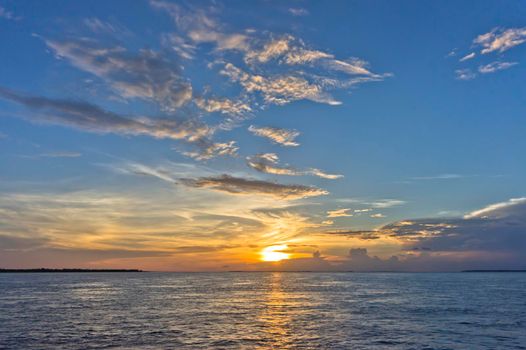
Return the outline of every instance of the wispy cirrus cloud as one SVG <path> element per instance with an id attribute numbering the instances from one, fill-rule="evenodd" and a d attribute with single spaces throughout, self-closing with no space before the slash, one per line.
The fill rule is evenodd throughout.
<path id="1" fill-rule="evenodd" d="M 367 82 L 383 80 L 391 74 L 375 74 L 367 68 L 368 63 L 358 58 L 339 59 L 330 53 L 309 48 L 302 40 L 288 34 L 279 34 L 259 31 L 253 28 L 234 31 L 217 19 L 219 12 L 216 7 L 199 8 L 188 5 L 175 4 L 157 0 L 151 0 L 151 4 L 154 8 L 165 11 L 174 21 L 177 31 L 167 36 L 174 50 L 188 57 L 203 44 L 213 44 L 211 53 L 220 57 L 217 61 L 222 64 L 221 74 L 242 87 L 244 94 L 262 98 L 264 106 L 273 104 L 282 105 L 300 100 L 307 100 L 336 106 L 341 103 L 330 95 L 329 90 L 345 88 Z M 240 63 L 235 63 L 235 59 L 230 58 L 226 59 L 226 52 L 241 59 Z M 245 67 L 241 67 L 241 62 L 245 63 Z"/>
<path id="2" fill-rule="evenodd" d="M 218 51 L 234 50 L 247 51 L 249 46 L 248 41 L 248 36 L 242 33 L 229 32 L 223 28 L 224 26 L 212 18 L 206 9 L 185 6 L 178 4 L 160 0 L 151 0 L 150 3 L 153 8 L 167 12 L 173 20 L 177 27 L 182 32 L 195 44 L 208 43 L 213 43 Z"/>
<path id="3" fill-rule="evenodd" d="M 497 61 L 488 64 L 479 66 L 478 71 L 483 74 L 492 73 L 510 68 L 518 64 L 517 62 L 503 62 Z"/>
<path id="4" fill-rule="evenodd" d="M 445 174 L 441 174 L 426 176 L 418 176 L 412 177 L 409 179 L 414 180 L 441 180 L 458 179 L 472 176 L 460 174 L 448 173 L 443 173 Z"/>
<path id="5" fill-rule="evenodd" d="M 239 148 L 235 141 L 221 142 L 214 142 L 211 138 L 216 130 L 196 118 L 180 118 L 175 116 L 154 118 L 142 116 L 126 116 L 105 110 L 95 105 L 83 101 L 60 99 L 52 99 L 44 97 L 24 95 L 4 88 L 0 88 L 0 97 L 19 104 L 30 109 L 31 113 L 21 115 L 21 117 L 36 123 L 42 123 L 66 126 L 85 131 L 106 134 L 131 135 L 138 136 L 143 135 L 161 139 L 167 139 L 180 140 L 191 146 L 193 151 L 179 151 L 189 157 L 199 160 L 206 160 L 220 156 L 235 156 Z"/>
<path id="6" fill-rule="evenodd" d="M 227 175 L 196 178 L 180 179 L 180 182 L 189 187 L 200 188 L 208 188 L 212 190 L 235 195 L 256 195 L 271 196 L 279 199 L 292 200 L 329 194 L 325 190 L 314 187 L 301 185 L 290 185 L 260 180 L 240 178 Z"/>
<path id="7" fill-rule="evenodd" d="M 497 53 L 502 54 L 507 51 L 526 42 L 526 28 L 495 28 L 489 32 L 479 35 L 473 40 L 472 47 L 480 48 L 480 58 L 492 54 Z M 457 80 L 471 80 L 477 77 L 477 72 L 481 74 L 496 73 L 494 72 L 505 70 L 518 64 L 518 62 L 508 62 L 500 60 L 478 65 L 478 68 L 473 67 L 469 68 L 463 68 L 455 70 Z M 477 57 L 477 53 L 473 51 L 462 57 L 459 61 L 462 63 L 473 59 Z"/>
<path id="8" fill-rule="evenodd" d="M 476 73 L 472 72 L 471 69 L 457 69 L 456 71 L 455 69 L 456 79 L 461 80 L 471 80 L 477 77 Z"/>
<path id="9" fill-rule="evenodd" d="M 16 21 L 22 19 L 22 17 L 20 16 L 15 15 L 13 12 L 8 10 L 2 6 L 0 6 L 0 18 L 3 18 L 8 20 L 12 20 Z"/>
<path id="10" fill-rule="evenodd" d="M 215 112 L 237 116 L 241 116 L 247 113 L 253 111 L 249 104 L 242 101 L 235 101 L 228 99 L 224 98 L 220 99 L 210 98 L 206 99 L 202 98 L 197 98 L 196 103 L 200 108 L 210 113 Z"/>
<path id="11" fill-rule="evenodd" d="M 343 175 L 329 174 L 319 169 L 313 168 L 302 170 L 286 165 L 281 167 L 278 163 L 280 159 L 275 153 L 266 153 L 264 154 L 258 154 L 253 156 L 247 157 L 247 164 L 252 168 L 260 172 L 279 175 L 299 176 L 306 175 L 310 175 L 328 179 L 337 179 L 343 177 Z"/>
<path id="12" fill-rule="evenodd" d="M 278 166 L 279 157 L 273 153 L 266 153 L 264 154 L 258 154 L 253 156 L 247 157 L 247 164 L 252 168 L 260 172 L 279 175 L 289 175 L 294 176 L 301 175 L 297 170 L 291 167 L 287 166 Z"/>
<path id="13" fill-rule="evenodd" d="M 138 163 L 134 162 L 127 162 L 123 164 L 114 164 L 110 166 L 111 169 L 119 173 L 130 174 L 142 176 L 147 176 L 155 178 L 171 183 L 175 184 L 177 181 L 176 177 L 173 176 L 173 173 L 161 167 L 153 167 Z"/>
<path id="14" fill-rule="evenodd" d="M 507 29 L 501 28 L 495 28 L 489 32 L 478 36 L 474 39 L 473 43 L 478 46 L 482 47 L 481 54 L 487 54 L 496 51 L 501 53 L 522 44 L 526 41 L 526 27 L 523 28 L 511 28 Z"/>
<path id="15" fill-rule="evenodd" d="M 466 55 L 462 57 L 459 61 L 459 62 L 463 62 L 474 58 L 476 55 L 476 53 L 474 52 L 471 53 Z"/>
<path id="16" fill-rule="evenodd" d="M 58 151 L 56 152 L 51 152 L 39 154 L 40 157 L 55 158 L 77 158 L 82 156 L 82 153 L 78 152 Z"/>
<path id="17" fill-rule="evenodd" d="M 254 135 L 267 138 L 272 141 L 283 146 L 299 146 L 299 143 L 294 140 L 301 134 L 298 131 L 272 127 L 259 127 L 252 125 L 247 129 L 254 134 Z"/>
<path id="18" fill-rule="evenodd" d="M 37 96 L 24 95 L 4 88 L 0 88 L 0 97 L 22 105 L 36 113 L 24 114 L 24 118 L 34 122 L 64 125 L 86 131 L 101 133 L 110 133 L 126 135 L 145 135 L 157 138 L 183 139 L 191 142 L 199 140 L 210 135 L 212 129 L 196 120 L 188 119 L 184 120 L 140 117 L 135 118 L 127 117 L 105 110 L 95 105 L 86 102 L 61 99 L 54 99 Z"/>
<path id="19" fill-rule="evenodd" d="M 394 199 L 378 199 L 380 200 L 371 201 L 366 204 L 370 205 L 373 208 L 389 208 L 405 204 L 406 202 L 402 200 Z"/>
<path id="20" fill-rule="evenodd" d="M 309 11 L 303 8 L 290 8 L 289 7 L 288 12 L 294 16 L 305 16 L 309 15 Z"/>
<path id="21" fill-rule="evenodd" d="M 310 100 L 315 102 L 333 105 L 338 105 L 342 103 L 336 100 L 320 86 L 301 76 L 284 74 L 275 76 L 265 76 L 258 74 L 251 74 L 242 70 L 231 63 L 227 63 L 221 71 L 224 76 L 228 77 L 231 81 L 239 83 L 247 93 L 259 93 L 262 95 L 264 102 L 268 104 L 283 105 L 300 100 Z"/>
<path id="22" fill-rule="evenodd" d="M 218 113 L 224 116 L 225 118 L 218 127 L 224 130 L 229 130 L 240 125 L 238 124 L 253 115 L 253 110 L 249 103 L 241 100 L 234 100 L 226 98 L 207 98 L 199 97 L 194 99 L 196 106 L 207 113 Z"/>
<path id="23" fill-rule="evenodd" d="M 183 151 L 182 154 L 188 157 L 198 160 L 208 160 L 220 156 L 236 156 L 239 149 L 235 141 L 223 142 L 214 142 L 208 139 L 204 138 L 199 140 L 194 143 L 199 147 L 196 151 Z"/>
<path id="24" fill-rule="evenodd" d="M 180 65 L 176 62 L 165 57 L 162 53 L 151 50 L 144 49 L 136 53 L 131 53 L 123 47 L 106 47 L 91 39 L 81 38 L 61 41 L 44 39 L 47 46 L 54 51 L 57 57 L 65 59 L 76 67 L 103 79 L 124 98 L 139 98 L 154 101 L 164 110 L 173 112 L 187 103 L 192 99 L 192 87 L 189 81 L 183 77 Z"/>
<path id="25" fill-rule="evenodd" d="M 339 179 L 344 177 L 344 175 L 338 174 L 330 174 L 323 171 L 319 169 L 315 168 L 311 168 L 305 171 L 303 171 L 307 174 L 312 175 L 323 178 L 328 179 L 334 180 L 335 179 Z"/>
<path id="26" fill-rule="evenodd" d="M 117 23 L 114 23 L 109 21 L 105 21 L 95 17 L 92 17 L 83 19 L 83 24 L 92 32 L 97 34 L 117 36 L 127 36 L 131 35 L 131 32 L 123 26 Z"/>
<path id="27" fill-rule="evenodd" d="M 339 209 L 327 211 L 327 216 L 328 218 L 345 217 L 350 217 L 354 215 L 348 212 L 352 209 L 348 208 L 341 208 L 343 209 Z"/>

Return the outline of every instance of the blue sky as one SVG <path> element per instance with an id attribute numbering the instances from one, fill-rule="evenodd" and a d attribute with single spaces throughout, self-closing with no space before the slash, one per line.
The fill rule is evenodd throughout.
<path id="1" fill-rule="evenodd" d="M 424 243 L 434 244 L 420 224 L 408 225 L 415 231 L 409 240 L 396 232 L 397 223 L 414 220 L 454 222 L 460 236 L 473 225 L 470 213 L 501 203 L 495 221 L 506 217 L 505 223 L 486 222 L 493 227 L 516 221 L 517 207 L 524 208 L 526 165 L 524 107 L 524 56 L 526 48 L 526 7 L 522 1 L 457 1 L 293 2 L 173 2 L 153 1 L 66 2 L 0 1 L 0 193 L 0 234 L 10 255 L 22 250 L 32 264 L 103 266 L 133 265 L 157 269 L 191 269 L 196 259 L 200 269 L 214 269 L 223 266 L 259 269 L 262 249 L 271 246 L 289 255 L 288 264 L 312 257 L 340 267 L 349 262 L 348 249 L 366 248 L 380 263 L 357 262 L 371 269 L 393 256 L 413 267 L 412 259 L 431 257 L 428 269 L 452 269 L 451 253 L 470 267 L 492 263 L 515 267 L 524 257 L 508 246 L 494 252 L 468 245 L 459 250 L 441 243 L 435 250 L 412 253 Z M 507 241 L 524 248 L 524 225 Z M 84 252 L 86 257 L 77 261 L 68 260 L 71 252 Z M 365 239 L 361 231 L 374 232 L 375 239 Z M 17 266 L 22 263 L 16 259 L 0 262 Z M 448 236 L 447 228 L 432 234 Z"/>

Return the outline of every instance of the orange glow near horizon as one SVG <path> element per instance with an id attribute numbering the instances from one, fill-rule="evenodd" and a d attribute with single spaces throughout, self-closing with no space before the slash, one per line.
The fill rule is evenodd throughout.
<path id="1" fill-rule="evenodd" d="M 289 259 L 291 254 L 283 252 L 283 251 L 287 249 L 289 247 L 285 244 L 281 244 L 283 245 L 275 245 L 264 248 L 261 252 L 261 259 L 262 261 L 273 262 L 280 261 L 285 259 Z"/>

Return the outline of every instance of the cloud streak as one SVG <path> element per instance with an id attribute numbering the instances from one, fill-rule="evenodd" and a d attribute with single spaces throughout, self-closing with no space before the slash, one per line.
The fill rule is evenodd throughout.
<path id="1" fill-rule="evenodd" d="M 95 105 L 86 102 L 26 95 L 21 94 L 4 88 L 0 88 L 0 97 L 24 106 L 35 112 L 24 116 L 31 121 L 53 124 L 63 125 L 86 131 L 100 133 L 111 133 L 123 135 L 145 135 L 161 139 L 166 138 L 180 140 L 196 141 L 211 135 L 211 129 L 207 126 L 196 120 L 189 119 L 185 120 L 141 117 L 137 118 L 129 118 L 103 109 Z"/>
<path id="2" fill-rule="evenodd" d="M 289 130 L 281 128 L 269 127 L 259 127 L 252 125 L 247 129 L 255 135 L 260 137 L 264 137 L 279 145 L 291 147 L 299 146 L 299 143 L 294 140 L 301 134 L 295 130 Z"/>
<path id="3" fill-rule="evenodd" d="M 260 180 L 240 178 L 227 175 L 222 175 L 218 176 L 204 177 L 193 179 L 180 179 L 180 182 L 189 187 L 198 188 L 208 188 L 212 190 L 226 193 L 234 195 L 261 195 L 274 197 L 279 199 L 292 200 L 329 194 L 328 192 L 319 188 L 301 185 L 290 185 L 282 184 Z"/>
<path id="4" fill-rule="evenodd" d="M 309 175 L 333 180 L 344 177 L 342 175 L 330 174 L 326 173 L 319 169 L 313 168 L 302 170 L 296 169 L 288 165 L 282 166 L 278 166 L 279 158 L 275 153 L 267 153 L 263 154 L 258 154 L 247 158 L 247 165 L 260 172 L 278 175 L 300 176 Z"/>
<path id="5" fill-rule="evenodd" d="M 478 71 L 483 74 L 492 73 L 510 68 L 518 64 L 517 62 L 503 62 L 495 61 L 497 62 L 493 62 L 486 65 L 479 66 Z"/>
<path id="6" fill-rule="evenodd" d="M 354 216 L 348 211 L 352 210 L 349 208 L 344 208 L 340 209 L 327 211 L 327 218 L 345 217 L 349 217 Z"/>
<path id="7" fill-rule="evenodd" d="M 110 48 L 104 47 L 92 40 L 86 39 L 64 41 L 44 40 L 48 47 L 53 50 L 58 58 L 64 58 L 76 67 L 103 79 L 124 98 L 139 98 L 154 101 L 160 105 L 163 110 L 174 111 L 189 102 L 192 97 L 192 85 L 181 75 L 181 67 L 175 62 L 164 57 L 161 53 L 144 49 L 135 54 L 129 52 L 124 48 L 119 46 Z"/>

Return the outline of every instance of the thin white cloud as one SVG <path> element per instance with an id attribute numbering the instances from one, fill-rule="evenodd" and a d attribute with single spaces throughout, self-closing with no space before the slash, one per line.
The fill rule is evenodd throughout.
<path id="1" fill-rule="evenodd" d="M 487 54 L 496 51 L 501 52 L 501 53 L 522 44 L 526 41 L 526 27 L 522 28 L 508 28 L 510 29 L 495 28 L 491 31 L 487 33 L 479 35 L 474 41 L 474 44 L 482 47 L 481 54 Z"/>
<path id="2" fill-rule="evenodd" d="M 323 171 L 319 169 L 315 168 L 311 168 L 307 170 L 306 169 L 305 173 L 308 174 L 320 177 L 322 178 L 334 180 L 335 179 L 343 178 L 345 176 L 338 174 L 330 174 Z"/>
<path id="3" fill-rule="evenodd" d="M 459 60 L 461 62 L 462 62 L 472 59 L 476 56 L 476 53 L 474 52 L 471 53 L 466 55 Z"/>
<path id="4" fill-rule="evenodd" d="M 458 179 L 468 177 L 467 175 L 448 173 L 444 173 L 446 174 L 442 174 L 427 176 L 422 176 L 412 177 L 411 180 L 439 180 Z"/>
<path id="5" fill-rule="evenodd" d="M 256 97 L 252 107 L 264 108 L 267 104 L 282 105 L 301 100 L 307 100 L 336 106 L 342 103 L 329 95 L 329 90 L 348 88 L 357 84 L 383 80 L 391 74 L 375 74 L 368 69 L 368 63 L 361 59 L 353 58 L 346 60 L 338 59 L 329 53 L 309 48 L 303 41 L 288 34 L 279 34 L 259 31 L 253 28 L 235 32 L 215 18 L 219 16 L 219 10 L 213 5 L 205 8 L 187 4 L 171 3 L 160 0 L 150 0 L 152 7 L 165 11 L 173 19 L 178 31 L 164 36 L 165 42 L 186 59 L 192 58 L 197 47 L 210 43 L 213 47 L 210 53 L 220 57 L 216 62 L 221 62 L 224 66 L 220 73 L 241 86 L 247 96 Z M 246 65 L 246 69 L 229 58 L 237 53 Z M 300 66 L 305 69 L 288 69 L 284 66 Z M 257 98 L 263 98 L 263 104 L 258 102 Z M 349 80 L 348 75 L 356 76 Z M 297 15 L 302 11 L 296 10 Z"/>
<path id="6" fill-rule="evenodd" d="M 299 143 L 294 140 L 301 134 L 298 131 L 272 127 L 259 127 L 252 125 L 247 129 L 254 134 L 254 135 L 267 138 L 272 141 L 283 146 L 299 146 Z"/>
<path id="7" fill-rule="evenodd" d="M 204 9 L 196 8 L 184 8 L 182 5 L 159 0 L 151 0 L 150 3 L 154 8 L 166 11 L 174 21 L 180 30 L 184 31 L 187 37 L 197 44 L 204 43 L 213 43 L 218 51 L 232 50 L 247 51 L 249 48 L 249 37 L 242 33 L 229 33 L 224 30 L 221 25 L 212 18 Z"/>
<path id="8" fill-rule="evenodd" d="M 253 110 L 248 103 L 241 101 L 234 101 L 230 99 L 224 98 L 223 99 L 211 98 L 203 99 L 205 98 L 196 98 L 195 101 L 196 105 L 203 110 L 209 113 L 217 112 L 222 114 L 229 115 L 235 117 L 244 117 Z"/>
<path id="9" fill-rule="evenodd" d="M 318 169 L 314 168 L 303 170 L 296 169 L 288 165 L 282 166 L 278 165 L 279 158 L 276 154 L 272 153 L 266 153 L 264 154 L 258 154 L 247 158 L 247 164 L 252 168 L 260 172 L 278 175 L 299 176 L 310 175 L 319 177 L 327 179 L 338 179 L 344 176 L 341 175 L 328 174 Z"/>
<path id="10" fill-rule="evenodd" d="M 455 70 L 456 78 L 456 79 L 461 80 L 471 80 L 475 78 L 476 77 L 476 73 L 474 73 L 469 69 L 457 69 L 459 70 Z"/>
<path id="11" fill-rule="evenodd" d="M 116 23 L 112 23 L 108 21 L 104 21 L 98 18 L 92 17 L 91 18 L 87 18 L 83 20 L 83 24 L 91 31 L 94 33 L 99 34 L 111 35 L 117 37 L 122 36 L 126 36 L 131 35 L 130 31 L 121 25 Z"/>
<path id="12" fill-rule="evenodd" d="M 340 209 L 327 211 L 327 218 L 346 217 L 350 217 L 354 215 L 348 212 L 352 209 L 348 208 L 344 208 Z"/>
<path id="13" fill-rule="evenodd" d="M 308 64 L 324 59 L 330 59 L 335 57 L 331 54 L 316 50 L 311 50 L 302 48 L 298 48 L 290 52 L 289 51 L 285 57 L 284 62 L 290 65 L 303 65 Z"/>
<path id="14" fill-rule="evenodd" d="M 80 157 L 83 155 L 82 154 L 78 152 L 73 152 L 62 151 L 58 152 L 54 152 L 44 153 L 40 154 L 41 157 L 56 158 L 75 158 Z"/>
<path id="15" fill-rule="evenodd" d="M 488 64 L 479 66 L 478 71 L 483 74 L 492 73 L 502 70 L 504 70 L 514 66 L 518 64 L 517 62 L 503 62 L 497 61 Z"/>
<path id="16" fill-rule="evenodd" d="M 260 50 L 252 50 L 248 52 L 245 56 L 245 61 L 249 62 L 254 62 L 265 63 L 272 59 L 279 57 L 290 51 L 290 46 L 293 39 L 291 36 L 285 36 L 278 39 L 274 39 L 267 42 L 264 45 Z"/>
<path id="17" fill-rule="evenodd" d="M 319 85 L 310 82 L 303 77 L 294 75 L 282 75 L 267 77 L 256 74 L 253 75 L 244 71 L 228 62 L 220 72 L 234 82 L 238 82 L 248 93 L 260 93 L 266 104 L 284 105 L 294 101 L 303 100 L 310 100 L 315 102 L 333 105 L 338 105 L 342 103 L 336 100 Z"/>
<path id="18" fill-rule="evenodd" d="M 405 204 L 406 202 L 402 200 L 392 199 L 380 199 L 378 200 L 373 201 L 366 203 L 369 204 L 371 207 L 376 208 L 389 208 Z"/>
<path id="19" fill-rule="evenodd" d="M 19 20 L 23 18 L 19 16 L 17 16 L 12 12 L 1 6 L 0 7 L 0 18 L 3 18 L 9 20 Z"/>
<path id="20" fill-rule="evenodd" d="M 190 60 L 194 59 L 196 49 L 197 49 L 196 45 L 190 42 L 181 36 L 174 33 L 167 33 L 162 35 L 162 42 L 163 46 L 172 49 L 179 57 L 183 59 Z"/>
<path id="21" fill-rule="evenodd" d="M 492 215 L 494 216 L 499 213 L 506 210 L 508 208 L 516 206 L 522 204 L 526 203 L 526 197 L 521 197 L 519 198 L 513 198 L 507 201 L 493 204 L 481 209 L 472 212 L 465 215 L 464 218 L 467 219 L 490 217 Z"/>
<path id="22" fill-rule="evenodd" d="M 290 8 L 289 7 L 288 12 L 294 16 L 305 16 L 309 15 L 309 11 L 303 8 Z"/>
<path id="23" fill-rule="evenodd" d="M 452 57 L 453 57 L 457 56 L 458 52 L 458 50 L 459 49 L 455 48 L 449 52 L 446 56 L 447 58 Z"/>
<path id="24" fill-rule="evenodd" d="M 172 177 L 172 176 L 169 172 L 162 168 L 156 168 L 145 165 L 139 163 L 130 162 L 120 165 L 113 165 L 112 169 L 120 173 L 147 176 L 153 177 L 170 183 L 176 183 L 176 178 Z"/>
<path id="25" fill-rule="evenodd" d="M 230 156 L 235 157 L 239 148 L 236 143 L 236 141 L 222 142 L 212 142 L 207 139 L 204 139 L 197 142 L 199 147 L 197 151 L 186 151 L 181 153 L 188 157 L 198 160 L 208 160 L 220 156 Z"/>
<path id="26" fill-rule="evenodd" d="M 368 63 L 360 59 L 352 58 L 346 61 L 339 60 L 333 59 L 335 60 L 328 60 L 325 64 L 331 69 L 343 72 L 348 74 L 355 75 L 373 75 L 367 68 Z"/>

